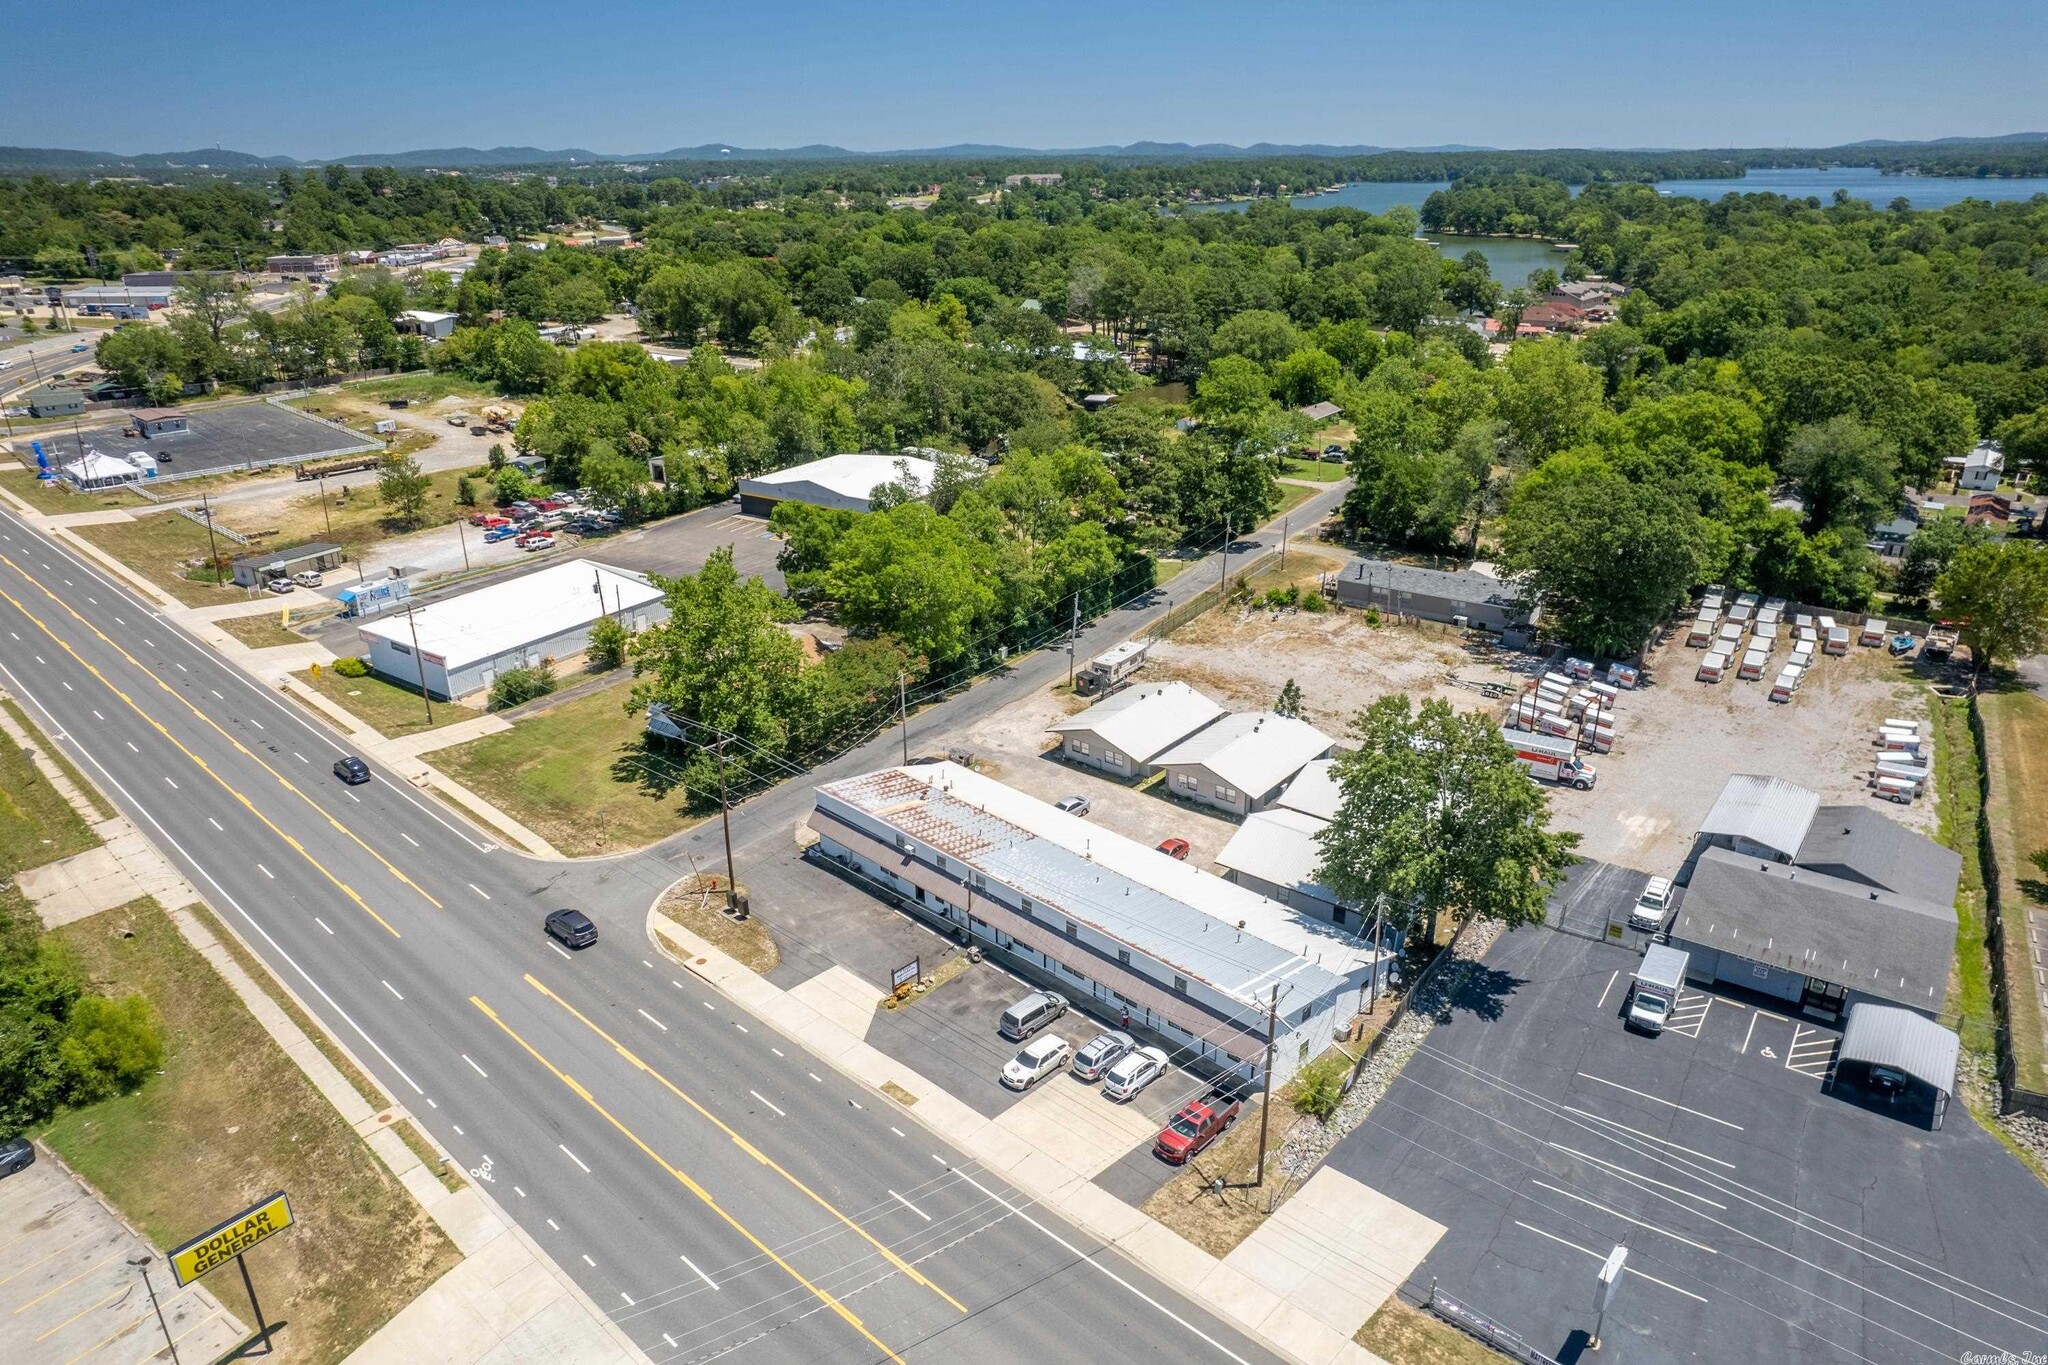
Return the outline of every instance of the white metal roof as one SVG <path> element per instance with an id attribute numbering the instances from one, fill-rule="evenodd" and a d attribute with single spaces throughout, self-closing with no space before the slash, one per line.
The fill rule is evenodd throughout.
<path id="1" fill-rule="evenodd" d="M 922 489 L 929 490 L 936 475 L 936 462 L 916 456 L 869 452 L 838 454 L 737 482 L 738 492 L 768 498 L 808 501 L 823 495 L 824 506 L 849 501 L 865 508 L 877 487 L 901 480 L 906 470 Z"/>
<path id="2" fill-rule="evenodd" d="M 1269 712 L 1229 714 L 1161 755 L 1154 761 L 1161 765 L 1199 764 L 1244 793 L 1255 797 L 1272 789 L 1330 750 L 1334 742 L 1306 722 Z"/>
<path id="3" fill-rule="evenodd" d="M 1908 1009 L 1865 1002 L 1851 1004 L 1840 1046 L 1839 1061 L 1894 1067 L 1947 1094 L 1955 1091 L 1960 1045 L 1958 1034 Z"/>
<path id="4" fill-rule="evenodd" d="M 1334 759 L 1320 759 L 1306 765 L 1288 785 L 1277 800 L 1277 805 L 1328 821 L 1335 820 L 1342 801 L 1342 792 L 1334 773 Z"/>
<path id="5" fill-rule="evenodd" d="M 1796 854 L 1820 806 L 1819 794 L 1779 778 L 1737 773 L 1727 780 L 1718 799 L 1698 829 L 1701 834 L 1740 837 L 1790 858 Z"/>
<path id="6" fill-rule="evenodd" d="M 1274 809 L 1250 814 L 1215 860 L 1226 869 L 1253 876 L 1282 887 L 1297 888 L 1329 903 L 1337 903 L 1337 896 L 1314 880 L 1322 859 L 1322 847 L 1317 838 L 1330 822 L 1295 810 Z"/>
<path id="7" fill-rule="evenodd" d="M 406 310 L 400 313 L 401 317 L 422 323 L 436 323 L 457 318 L 459 314 L 444 312 L 421 310 Z"/>
<path id="8" fill-rule="evenodd" d="M 1129 687 L 1048 728 L 1055 734 L 1089 732 L 1140 763 L 1149 763 L 1155 755 L 1195 733 L 1224 714 L 1224 706 L 1178 681 Z"/>
<path id="9" fill-rule="evenodd" d="M 416 610 L 410 623 L 403 616 L 359 627 L 365 643 L 377 637 L 411 648 L 415 626 L 420 650 L 452 671 L 486 659 L 492 659 L 591 623 L 601 614 L 613 614 L 661 601 L 662 592 L 641 575 L 581 558 L 495 584 Z"/>
<path id="10" fill-rule="evenodd" d="M 1294 910 L 961 766 L 947 762 L 888 769 L 818 787 L 821 799 L 843 803 L 1064 912 L 1246 1003 L 1261 1007 L 1274 983 L 1286 985 L 1295 1002 L 1318 998 L 1345 982 L 1356 985 L 1373 959 L 1373 948 L 1349 931 Z"/>

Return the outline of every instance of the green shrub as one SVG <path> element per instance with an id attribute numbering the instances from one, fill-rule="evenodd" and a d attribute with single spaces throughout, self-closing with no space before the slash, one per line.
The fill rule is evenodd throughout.
<path id="1" fill-rule="evenodd" d="M 603 671 L 619 667 L 624 662 L 629 634 L 624 626 L 613 617 L 600 617 L 591 627 L 586 657 L 589 667 L 594 671 Z"/>
<path id="2" fill-rule="evenodd" d="M 360 657 L 346 656 L 337 659 L 333 665 L 333 670 L 337 675 L 350 678 L 359 678 L 367 676 L 370 671 L 368 664 Z"/>
<path id="3" fill-rule="evenodd" d="M 1365 619 L 1368 626 L 1372 628 L 1378 628 L 1382 623 L 1381 616 L 1377 609 L 1369 607 L 1366 612 Z"/>
<path id="4" fill-rule="evenodd" d="M 1298 605 L 1303 612 L 1311 614 L 1319 614 L 1328 611 L 1328 604 L 1319 592 L 1305 591 L 1300 594 Z"/>
<path id="5" fill-rule="evenodd" d="M 474 480 L 467 474 L 458 475 L 455 493 L 455 500 L 458 505 L 466 507 L 473 507 L 477 505 L 477 497 Z"/>
<path id="6" fill-rule="evenodd" d="M 1346 1067 L 1341 1057 L 1324 1056 L 1301 1070 L 1296 1077 L 1293 1105 L 1297 1112 L 1325 1122 L 1332 1116 L 1343 1099 Z"/>
<path id="7" fill-rule="evenodd" d="M 59 1053 L 69 1074 L 71 1102 L 92 1103 L 135 1088 L 162 1066 L 164 1048 L 156 1016 L 148 1001 L 138 994 L 115 999 L 97 996 L 82 997 L 72 1008 Z"/>
<path id="8" fill-rule="evenodd" d="M 1266 606 L 1271 609 L 1282 609 L 1298 605 L 1300 598 L 1300 589 L 1296 584 L 1269 589 L 1266 593 L 1264 600 Z"/>
<path id="9" fill-rule="evenodd" d="M 503 710 L 546 695 L 554 690 L 556 682 L 551 668 L 544 664 L 511 669 L 498 674 L 491 688 L 488 705 L 491 711 Z"/>

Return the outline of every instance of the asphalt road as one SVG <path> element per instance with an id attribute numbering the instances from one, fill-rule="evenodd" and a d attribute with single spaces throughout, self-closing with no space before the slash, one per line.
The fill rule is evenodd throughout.
<path id="1" fill-rule="evenodd" d="M 1097 1359 L 1269 1361 L 1274 1357 L 929 1135 L 658 957 L 644 941 L 645 909 L 691 854 L 710 857 L 716 823 L 646 852 L 596 863 L 542 863 L 504 850 L 381 771 L 369 785 L 347 789 L 328 770 L 342 748 L 321 725 L 247 680 L 111 580 L 5 511 L 0 517 L 0 680 L 165 851 L 380 1081 L 657 1361 L 696 1361 L 736 1351 L 747 1361 L 1070 1360 L 1080 1342 Z M 810 783 L 890 762 L 893 733 L 740 809 L 734 832 L 752 866 L 796 868 L 788 833 L 810 804 Z M 1016 699 L 1066 665 L 1046 652 L 912 720 L 913 747 Z M 541 915 L 565 903 L 585 907 L 604 928 L 603 942 L 572 957 L 540 935 Z M 1149 614 L 1119 612 L 1082 635 L 1083 658 L 1142 625 Z M 772 916 L 777 879 L 756 877 L 757 901 Z M 1297 523 L 1342 495 L 1336 487 L 1295 512 Z"/>

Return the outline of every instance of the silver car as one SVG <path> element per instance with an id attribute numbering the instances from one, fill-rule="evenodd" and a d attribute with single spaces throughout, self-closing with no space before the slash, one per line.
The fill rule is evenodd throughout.
<path id="1" fill-rule="evenodd" d="M 1066 1064 L 1071 1054 L 1070 1044 L 1056 1035 L 1045 1035 L 1027 1044 L 1002 1068 L 1001 1081 L 1007 1088 L 1024 1092 L 1040 1080 L 1061 1070 Z"/>
<path id="2" fill-rule="evenodd" d="M 1137 1044 L 1131 1036 L 1121 1031 L 1108 1031 L 1098 1035 L 1076 1053 L 1071 1064 L 1071 1073 L 1082 1081 L 1097 1081 L 1118 1061 L 1136 1048 Z"/>
<path id="3" fill-rule="evenodd" d="M 1170 1063 L 1167 1054 L 1157 1047 L 1146 1046 L 1124 1056 L 1109 1069 L 1103 1080 L 1102 1093 L 1106 1098 L 1120 1102 L 1129 1100 L 1164 1073 Z"/>

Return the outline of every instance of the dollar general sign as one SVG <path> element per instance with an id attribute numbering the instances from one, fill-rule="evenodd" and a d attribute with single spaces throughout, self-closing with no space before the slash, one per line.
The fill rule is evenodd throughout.
<path id="1" fill-rule="evenodd" d="M 189 1285 L 207 1272 L 233 1259 L 278 1232 L 293 1225 L 294 1220 L 287 1196 L 282 1190 L 167 1254 L 179 1286 Z"/>

